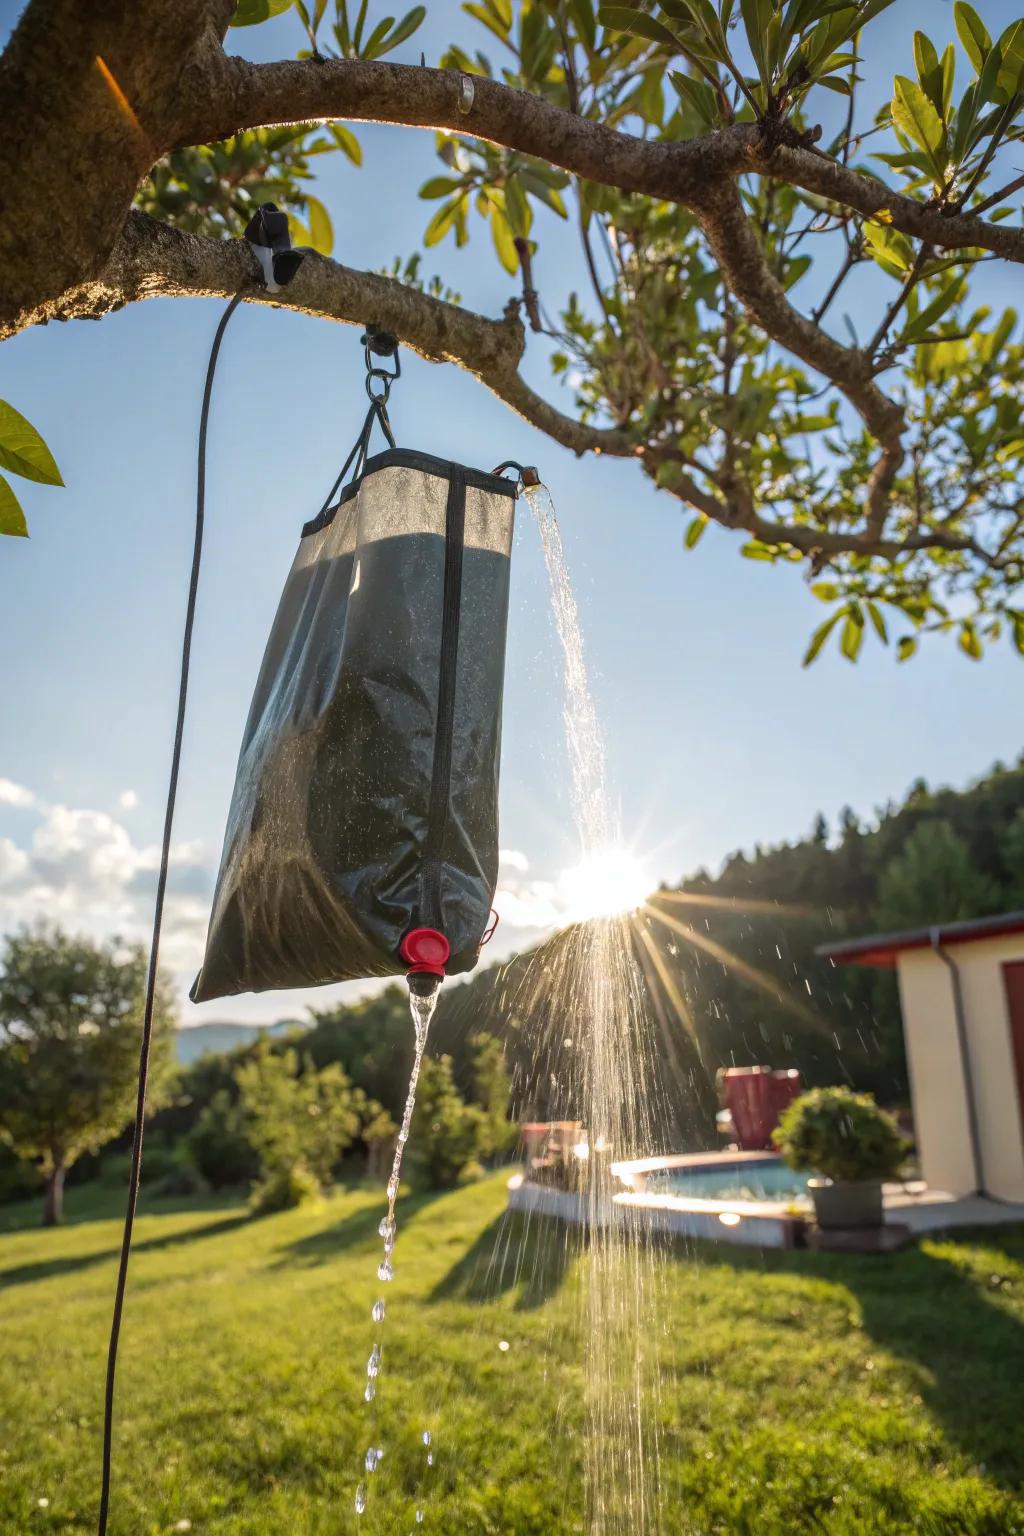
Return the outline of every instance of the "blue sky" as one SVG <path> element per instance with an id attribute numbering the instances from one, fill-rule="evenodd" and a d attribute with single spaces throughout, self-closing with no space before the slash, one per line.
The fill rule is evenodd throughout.
<path id="1" fill-rule="evenodd" d="M 872 645 L 855 669 L 830 653 L 805 673 L 799 658 L 821 610 L 796 573 L 739 559 L 736 539 L 713 528 L 692 555 L 681 549 L 687 515 L 627 464 L 577 460 L 528 427 L 470 377 L 405 356 L 391 414 L 399 440 L 487 468 L 506 456 L 539 464 L 561 518 L 624 830 L 645 857 L 654 883 L 721 860 L 732 848 L 800 836 L 820 808 L 831 818 L 847 802 L 866 815 L 917 777 L 958 784 L 1020 751 L 1021 662 L 1003 645 L 979 667 L 939 640 L 907 667 Z M 96 323 L 53 325 L 18 336 L 0 349 L 0 391 L 42 431 L 61 465 L 67 490 L 25 489 L 32 538 L 0 545 L 0 616 L 4 645 L 0 757 L 0 927 L 43 913 L 90 932 L 144 933 L 164 796 L 193 515 L 195 446 L 201 384 L 220 302 L 155 300 Z M 356 330 L 285 313 L 244 308 L 231 323 L 218 375 L 211 427 L 208 517 L 165 957 L 184 987 L 198 959 L 242 725 L 267 632 L 303 520 L 318 506 L 363 416 L 362 357 Z M 523 918 L 575 857 L 559 718 L 559 674 L 536 531 L 521 510 L 515 548 L 502 773 L 502 844 L 522 856 L 502 874 Z M 365 168 L 325 156 L 317 190 L 332 213 L 338 258 L 370 269 L 415 250 L 430 210 L 415 191 L 436 166 L 429 133 L 360 126 Z M 482 228 L 462 253 L 447 244 L 425 255 L 472 307 L 497 315 L 516 286 L 498 266 Z M 873 31 L 865 70 L 881 100 L 886 69 L 910 72 L 915 6 L 900 1 Z M 549 307 L 584 278 L 571 239 L 553 217 L 541 224 L 537 276 Z M 185 1009 L 185 1023 L 211 1018 L 265 1019 L 294 1014 L 308 998 L 280 993 Z M 449 38 L 476 47 L 475 25 L 445 4 L 397 57 L 435 59 Z M 269 58 L 299 47 L 296 20 L 232 35 L 238 51 Z M 880 277 L 851 293 L 865 330 L 888 289 Z M 986 299 L 995 306 L 1013 302 L 1014 276 L 986 267 Z M 512 903 L 501 936 L 505 950 L 534 935 Z M 993 33 L 1020 11 L 1015 3 L 978 6 Z M 936 42 L 952 36 L 951 6 L 928 7 Z M 541 351 L 527 363 L 532 381 L 559 398 Z"/>

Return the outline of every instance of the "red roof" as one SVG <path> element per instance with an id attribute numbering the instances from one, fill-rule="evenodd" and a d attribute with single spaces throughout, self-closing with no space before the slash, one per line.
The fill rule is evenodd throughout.
<path id="1" fill-rule="evenodd" d="M 845 963 L 877 967 L 894 967 L 899 954 L 909 950 L 968 943 L 990 938 L 1024 932 L 1024 912 L 1018 911 L 984 918 L 949 923 L 918 929 L 819 946 L 815 952 L 839 965 Z"/>

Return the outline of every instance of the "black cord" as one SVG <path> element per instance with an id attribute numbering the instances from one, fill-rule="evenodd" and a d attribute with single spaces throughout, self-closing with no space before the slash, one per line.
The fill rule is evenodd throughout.
<path id="1" fill-rule="evenodd" d="M 220 318 L 211 348 L 201 409 L 197 469 L 197 491 L 194 545 L 184 627 L 176 725 L 171 761 L 146 989 L 128 1195 L 107 1360 L 102 1461 L 102 1487 L 97 1536 L 106 1536 L 109 1506 L 114 1398 L 117 1355 L 135 1214 L 140 1182 L 146 1104 L 160 940 L 186 709 L 191 646 L 200 570 L 204 527 L 207 431 L 213 383 L 218 356 L 227 324 L 246 292 L 241 289 L 231 300 Z"/>

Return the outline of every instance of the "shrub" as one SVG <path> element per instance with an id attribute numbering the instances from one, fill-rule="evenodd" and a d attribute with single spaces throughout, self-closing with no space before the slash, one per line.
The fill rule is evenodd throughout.
<path id="1" fill-rule="evenodd" d="M 199 1170 L 187 1155 L 180 1155 L 167 1170 L 156 1185 L 154 1193 L 162 1197 L 185 1198 L 200 1197 L 209 1193 L 210 1186 Z"/>
<path id="2" fill-rule="evenodd" d="M 201 1174 L 213 1188 L 249 1184 L 260 1172 L 260 1160 L 248 1140 L 242 1109 L 225 1088 L 217 1091 L 202 1111 L 187 1139 L 189 1157 Z"/>
<path id="3" fill-rule="evenodd" d="M 785 1110 L 772 1137 L 788 1165 L 798 1171 L 812 1172 L 834 1181 L 853 1182 L 883 1180 L 896 1176 L 910 1148 L 891 1115 L 879 1108 L 870 1094 L 863 1094 L 841 1087 L 814 1088 L 795 1099 Z"/>
<path id="4" fill-rule="evenodd" d="M 321 1187 L 316 1177 L 305 1163 L 298 1161 L 290 1165 L 279 1167 L 254 1186 L 248 1207 L 254 1217 L 273 1214 L 294 1208 L 318 1200 L 321 1195 Z"/>

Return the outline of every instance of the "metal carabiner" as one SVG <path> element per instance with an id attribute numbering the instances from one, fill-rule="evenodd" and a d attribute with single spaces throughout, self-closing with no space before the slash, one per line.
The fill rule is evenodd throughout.
<path id="1" fill-rule="evenodd" d="M 398 339 L 393 335 L 380 330 L 372 324 L 367 324 L 362 339 L 366 370 L 365 386 L 367 394 L 371 401 L 386 404 L 389 398 L 392 382 L 401 376 L 401 368 Z M 393 358 L 394 367 L 391 371 L 375 364 L 374 358 Z M 380 381 L 379 387 L 374 388 L 374 380 Z"/>

